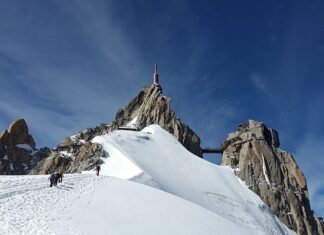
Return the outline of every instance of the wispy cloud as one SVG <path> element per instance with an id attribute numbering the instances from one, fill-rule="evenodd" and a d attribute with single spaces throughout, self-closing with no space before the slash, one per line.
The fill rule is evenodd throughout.
<path id="1" fill-rule="evenodd" d="M 256 88 L 265 94 L 269 96 L 271 96 L 271 94 L 270 90 L 267 85 L 265 77 L 263 75 L 256 73 L 252 73 L 250 76 L 250 80 L 255 87 Z"/>
<path id="2" fill-rule="evenodd" d="M 6 21 L 8 25 L 0 25 L 0 30 L 9 26 L 13 29 L 8 33 L 3 29 L 0 41 L 0 84 L 2 88 L 0 95 L 0 111 L 6 114 L 7 118 L 12 121 L 19 117 L 25 117 L 39 145 L 47 144 L 54 145 L 67 136 L 83 128 L 96 125 L 102 122 L 109 122 L 113 119 L 118 108 L 125 104 L 138 90 L 144 82 L 139 81 L 144 79 L 142 61 L 130 39 L 119 24 L 113 21 L 109 4 L 103 1 L 98 1 L 97 4 L 91 4 L 76 2 L 66 4 L 62 2 L 54 2 L 61 15 L 57 18 L 56 14 L 49 23 L 44 15 L 41 28 L 36 27 L 41 25 L 36 15 L 41 13 L 37 11 L 32 15 L 29 8 L 25 9 L 24 19 L 16 18 Z M 63 15 L 73 18 L 73 31 L 66 37 L 57 35 L 67 30 L 60 20 L 64 20 Z M 26 30 L 30 30 L 28 38 L 24 38 Z M 75 42 L 73 33 L 79 36 L 79 40 Z M 3 119 L 0 123 L 6 125 Z M 8 126 L 1 126 L 1 130 Z M 76 49 L 78 54 L 74 54 Z"/>
<path id="3" fill-rule="evenodd" d="M 70 15 L 77 19 L 78 26 L 83 33 L 83 35 L 87 40 L 88 45 L 93 49 L 95 53 L 102 55 L 105 62 L 108 66 L 112 66 L 112 69 L 115 69 L 118 74 L 119 78 L 130 83 L 130 85 L 136 83 L 136 78 L 140 77 L 147 66 L 144 65 L 140 50 L 133 42 L 131 37 L 127 33 L 127 29 L 117 22 L 114 16 L 113 4 L 106 1 L 98 0 L 95 5 L 93 2 L 84 1 L 81 3 L 78 1 L 72 1 L 67 8 L 65 4 L 59 4 L 60 9 Z"/>

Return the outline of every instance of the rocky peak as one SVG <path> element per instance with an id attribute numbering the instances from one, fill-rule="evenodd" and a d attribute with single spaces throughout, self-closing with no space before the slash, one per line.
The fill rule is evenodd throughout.
<path id="1" fill-rule="evenodd" d="M 296 163 L 292 155 L 279 149 L 279 137 L 277 132 L 260 122 L 250 120 L 239 125 L 237 131 L 230 133 L 227 139 L 223 142 L 222 146 L 224 150 L 222 158 L 222 165 L 227 165 L 233 168 L 238 177 L 242 179 L 251 190 L 258 194 L 263 201 L 267 204 L 283 223 L 300 234 L 324 234 L 323 221 L 318 219 L 310 207 L 306 179 Z"/>
<path id="2" fill-rule="evenodd" d="M 46 148 L 36 152 L 36 146 L 35 142 L 33 138 L 29 133 L 28 127 L 24 119 L 18 119 L 10 125 L 8 129 L 4 131 L 0 134 L 0 174 L 24 174 L 28 173 L 31 168 L 42 158 L 46 156 L 47 149 Z"/>
<path id="3" fill-rule="evenodd" d="M 128 105 L 117 112 L 115 120 L 112 125 L 112 129 L 116 129 L 125 126 L 134 127 L 140 129 L 152 124 L 159 124 L 163 128 L 172 134 L 190 151 L 198 156 L 202 157 L 202 152 L 200 146 L 200 138 L 191 128 L 180 120 L 171 108 L 171 98 L 163 95 L 161 86 L 154 84 L 150 87 L 144 87 L 136 97 L 130 101 Z"/>
<path id="4" fill-rule="evenodd" d="M 233 132 L 228 135 L 228 138 L 224 141 L 223 145 L 227 146 L 226 145 L 234 141 L 236 141 L 240 139 L 243 140 L 248 141 L 253 139 L 264 140 L 271 146 L 279 147 L 280 145 L 279 137 L 277 131 L 271 128 L 267 128 L 262 122 L 255 121 L 253 120 L 249 120 L 239 125 L 238 126 L 237 131 Z"/>
<path id="5" fill-rule="evenodd" d="M 18 119 L 11 124 L 7 130 L 0 134 L 0 144 L 6 145 L 11 147 L 20 144 L 28 144 L 34 151 L 35 149 L 35 142 L 33 138 L 29 133 L 28 127 L 25 120 L 23 119 Z"/>

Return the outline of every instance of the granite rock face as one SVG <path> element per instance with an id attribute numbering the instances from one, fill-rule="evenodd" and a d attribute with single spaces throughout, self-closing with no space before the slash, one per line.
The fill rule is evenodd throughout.
<path id="1" fill-rule="evenodd" d="M 35 142 L 33 138 L 29 133 L 28 127 L 24 119 L 18 119 L 10 125 L 8 129 L 0 133 L 0 174 L 4 175 L 21 174 L 27 174 L 30 170 L 32 168 L 43 158 L 47 156 L 49 149 L 45 148 L 38 150 L 36 150 Z"/>
<path id="2" fill-rule="evenodd" d="M 42 159 L 30 172 L 30 174 L 48 174 L 57 171 L 67 173 L 73 173 L 88 170 L 94 169 L 96 165 L 99 165 L 103 163 L 102 158 L 105 158 L 109 155 L 101 148 L 103 147 L 90 141 L 96 136 L 103 135 L 109 133 L 112 129 L 110 125 L 104 123 L 94 128 L 89 128 L 74 135 L 70 137 L 65 138 L 56 148 L 50 150 L 47 157 Z"/>
<path id="3" fill-rule="evenodd" d="M 202 151 L 200 145 L 200 138 L 191 128 L 180 120 L 171 108 L 171 98 L 162 95 L 162 88 L 158 85 L 153 85 L 150 87 L 144 87 L 140 93 L 132 100 L 129 103 L 125 108 L 121 109 L 117 112 L 115 120 L 112 125 L 112 128 L 115 129 L 121 126 L 126 126 L 138 128 L 140 130 L 152 124 L 158 124 L 167 131 L 174 135 L 184 147 L 194 154 L 198 156 L 202 157 Z"/>
<path id="4" fill-rule="evenodd" d="M 238 177 L 242 179 L 252 191 L 258 194 L 263 201 L 269 206 L 282 222 L 299 234 L 307 234 L 311 235 L 318 234 L 324 235 L 323 220 L 318 219 L 310 207 L 309 197 L 307 187 L 306 179 L 296 163 L 292 155 L 279 149 L 280 142 L 278 134 L 274 129 L 268 128 L 262 123 L 256 121 L 250 120 L 238 126 L 238 131 L 230 133 L 227 139 L 223 142 L 222 147 L 224 151 L 222 158 L 222 165 L 231 166 Z"/>
<path id="5" fill-rule="evenodd" d="M 69 173 L 81 172 L 82 171 L 94 169 L 96 165 L 102 164 L 102 158 L 107 158 L 107 152 L 103 151 L 102 146 L 90 142 L 86 142 L 81 145 L 77 146 L 69 146 L 72 148 L 69 150 L 52 149 L 48 157 L 41 160 L 30 172 L 30 174 L 48 174 L 56 171 L 60 172 Z"/>

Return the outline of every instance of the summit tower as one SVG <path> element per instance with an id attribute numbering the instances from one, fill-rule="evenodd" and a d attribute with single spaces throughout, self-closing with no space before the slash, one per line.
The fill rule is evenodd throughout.
<path id="1" fill-rule="evenodd" d="M 155 69 L 153 75 L 153 85 L 160 85 L 159 82 L 159 77 L 157 71 L 157 64 L 155 64 Z"/>

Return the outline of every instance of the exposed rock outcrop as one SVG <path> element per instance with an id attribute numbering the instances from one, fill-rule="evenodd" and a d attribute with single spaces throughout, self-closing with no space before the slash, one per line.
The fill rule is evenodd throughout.
<path id="1" fill-rule="evenodd" d="M 202 151 L 200 145 L 200 137 L 188 126 L 179 119 L 171 108 L 171 98 L 162 95 L 162 88 L 158 85 L 153 85 L 150 87 L 144 87 L 140 93 L 132 100 L 129 103 L 125 108 L 121 109 L 117 112 L 115 120 L 112 125 L 113 130 L 121 126 L 132 126 L 141 129 L 152 124 L 159 124 L 163 128 L 175 136 L 183 146 L 196 155 L 202 157 Z"/>
<path id="2" fill-rule="evenodd" d="M 19 119 L 11 124 L 9 128 L 0 134 L 0 174 L 25 174 L 29 172 L 40 160 L 48 155 L 49 149 L 45 148 L 38 150 L 36 150 L 35 142 L 33 138 L 29 133 L 28 127 L 24 119 Z"/>
<path id="3" fill-rule="evenodd" d="M 280 143 L 278 133 L 273 129 L 267 128 L 263 123 L 250 120 L 238 126 L 239 127 L 237 131 L 229 135 L 222 145 L 223 150 L 222 165 L 227 165 L 232 167 L 237 175 L 247 184 L 250 189 L 259 195 L 262 200 L 266 203 L 279 218 L 282 222 L 299 234 L 310 234 L 308 235 L 324 234 L 323 221 L 318 219 L 312 210 L 311 211 L 307 188 L 306 179 L 296 163 L 292 155 L 279 149 Z"/>
<path id="4" fill-rule="evenodd" d="M 18 119 L 9 126 L 8 130 L 6 130 L 2 133 L 0 135 L 0 144 L 7 146 L 14 146 L 20 144 L 28 144 L 34 151 L 35 149 L 35 142 L 33 138 L 29 133 L 28 127 L 24 119 Z"/>
<path id="5" fill-rule="evenodd" d="M 97 165 L 102 163 L 102 158 L 107 158 L 107 152 L 103 151 L 102 146 L 94 143 L 86 142 L 76 149 L 75 147 L 70 150 L 72 152 L 65 151 L 61 151 L 57 149 L 52 150 L 49 157 L 45 158 L 41 161 L 39 163 L 29 174 L 47 174 L 56 171 L 62 171 L 65 173 L 73 173 L 93 169 Z"/>
<path id="6" fill-rule="evenodd" d="M 30 174 L 47 174 L 56 171 L 62 171 L 66 173 L 73 173 L 93 169 L 97 165 L 103 163 L 102 158 L 108 157 L 108 153 L 104 152 L 101 145 L 89 142 L 96 136 L 101 135 L 108 133 L 112 130 L 111 126 L 104 123 L 94 128 L 89 128 L 74 135 L 70 137 L 65 138 L 56 148 L 52 149 L 48 155 L 48 157 L 43 159 L 31 170 Z"/>

